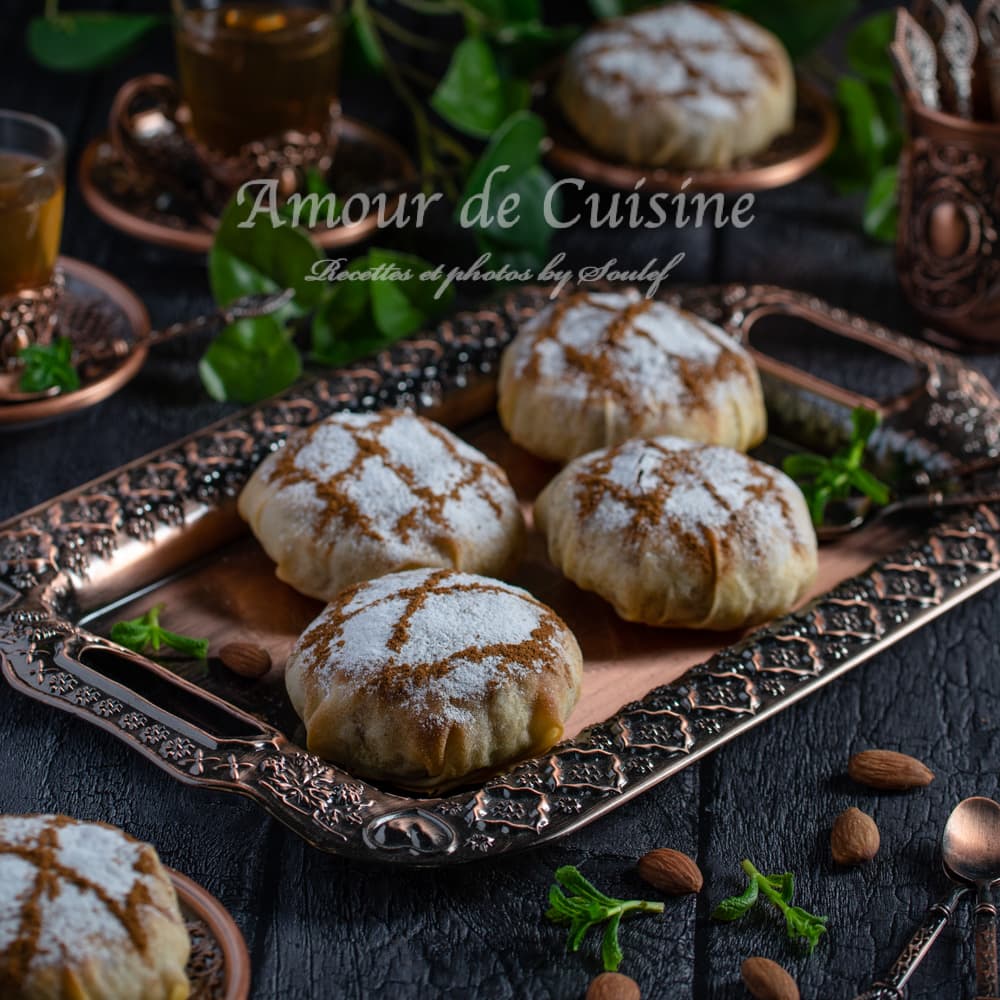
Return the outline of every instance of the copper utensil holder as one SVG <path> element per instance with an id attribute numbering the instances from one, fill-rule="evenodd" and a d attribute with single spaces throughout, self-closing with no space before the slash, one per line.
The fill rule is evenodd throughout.
<path id="1" fill-rule="evenodd" d="M 1000 124 L 967 120 L 904 101 L 904 109 L 909 135 L 900 163 L 900 217 L 897 242 L 897 266 L 903 290 L 920 315 L 937 330 L 929 335 L 951 347 L 1000 349 L 1000 250 L 997 231 L 1000 224 Z"/>

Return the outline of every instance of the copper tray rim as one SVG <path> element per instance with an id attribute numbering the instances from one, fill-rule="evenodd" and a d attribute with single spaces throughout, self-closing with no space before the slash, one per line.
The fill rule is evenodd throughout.
<path id="1" fill-rule="evenodd" d="M 0 405 L 0 431 L 34 426 L 93 406 L 114 394 L 135 377 L 145 362 L 149 346 L 147 336 L 150 331 L 150 317 L 144 304 L 129 287 L 109 273 L 93 265 L 71 257 L 59 256 L 57 263 L 65 273 L 101 292 L 119 308 L 128 320 L 133 336 L 132 346 L 119 365 L 100 378 L 72 392 L 60 394 L 29 402 Z"/>
<path id="2" fill-rule="evenodd" d="M 545 289 L 525 287 L 440 324 L 435 333 L 412 339 L 346 369 L 304 379 L 284 394 L 219 422 L 0 524 L 0 668 L 13 688 L 113 733 L 181 782 L 248 796 L 316 848 L 357 859 L 415 866 L 455 864 L 522 850 L 562 837 L 594 820 L 836 678 L 962 600 L 1000 579 L 1000 510 L 983 506 L 934 524 L 901 549 L 793 613 L 760 629 L 549 752 L 477 787 L 437 799 L 387 793 L 300 749 L 278 730 L 147 660 L 81 628 L 71 606 L 78 585 L 113 560 L 115 544 L 150 544 L 162 563 L 168 538 L 211 530 L 214 548 L 231 539 L 219 535 L 222 514 L 260 457 L 291 432 L 343 407 L 368 408 L 407 405 L 415 393 L 425 413 L 477 394 L 476 409 L 451 418 L 458 423 L 477 415 L 490 397 L 499 352 L 521 322 L 547 301 Z M 960 359 L 804 294 L 767 286 L 730 285 L 670 296 L 738 334 L 768 314 L 800 316 L 922 367 L 931 420 L 925 429 L 956 445 L 943 452 L 952 464 L 1000 457 L 1000 398 L 986 379 Z M 225 713 L 240 735 L 220 735 L 156 705 L 87 665 L 90 652 L 104 652 L 164 679 L 190 698 Z M 133 491 L 142 498 L 144 518 L 126 531 L 112 532 L 106 506 L 129 504 Z M 145 476 L 161 481 L 170 470 L 185 473 L 185 487 L 150 505 Z M 430 355 L 442 364 L 431 376 L 415 374 Z M 823 383 L 811 376 L 803 381 L 810 390 L 823 391 Z"/>
<path id="3" fill-rule="evenodd" d="M 819 168 L 833 153 L 839 137 L 839 121 L 832 101 L 818 85 L 800 75 L 796 75 L 796 123 L 802 112 L 808 109 L 820 115 L 822 127 L 819 137 L 813 145 L 777 162 L 724 169 L 684 169 L 635 165 L 609 159 L 587 145 L 553 107 L 549 84 L 558 66 L 557 62 L 545 72 L 535 106 L 546 124 L 548 147 L 544 154 L 546 161 L 560 171 L 613 189 L 632 191 L 641 180 L 647 193 L 752 193 L 784 187 L 807 176 Z M 576 137 L 579 147 L 563 143 L 553 136 L 552 122 L 558 122 L 558 130 L 568 130 Z"/>
<path id="4" fill-rule="evenodd" d="M 225 975 L 225 989 L 218 1000 L 248 1000 L 251 980 L 251 966 L 249 953 L 242 933 L 229 912 L 215 896 L 194 880 L 173 868 L 165 867 L 182 906 L 190 910 L 206 924 L 219 946 L 223 956 Z"/>
<path id="5" fill-rule="evenodd" d="M 109 142 L 106 132 L 90 140 L 82 152 L 78 168 L 78 181 L 85 204 L 103 221 L 113 228 L 143 242 L 189 253 L 209 253 L 214 237 L 212 231 L 189 228 L 175 228 L 157 221 L 143 218 L 110 199 L 97 187 L 92 175 L 100 147 Z M 338 118 L 338 128 L 352 135 L 365 137 L 372 143 L 391 152 L 402 168 L 398 179 L 403 183 L 412 183 L 417 177 L 415 165 L 406 150 L 389 134 L 363 121 L 347 116 Z M 353 246 L 367 239 L 377 231 L 377 212 L 372 212 L 360 221 L 327 229 L 310 232 L 311 238 L 324 250 Z M 387 213 L 394 211 L 399 199 L 398 194 L 387 201 Z"/>

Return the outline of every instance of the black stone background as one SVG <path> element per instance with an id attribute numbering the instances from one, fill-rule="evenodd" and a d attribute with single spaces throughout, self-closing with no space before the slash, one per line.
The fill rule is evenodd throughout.
<path id="1" fill-rule="evenodd" d="M 702 895 L 668 903 L 663 918 L 630 921 L 623 926 L 624 969 L 651 999 L 744 997 L 738 967 L 747 954 L 767 955 L 790 967 L 807 998 L 849 998 L 892 959 L 928 903 L 945 888 L 934 852 L 950 807 L 967 794 L 999 795 L 1000 739 L 994 722 L 1000 714 L 1000 603 L 996 589 L 981 594 L 829 687 L 585 830 L 553 846 L 506 860 L 445 871 L 408 872 L 340 861 L 309 848 L 247 801 L 183 788 L 101 732 L 0 689 L 0 811 L 54 811 L 111 822 L 157 845 L 164 860 L 208 887 L 229 908 L 245 935 L 253 960 L 253 996 L 261 1000 L 378 997 L 574 998 L 598 970 L 594 941 L 579 955 L 565 954 L 563 932 L 540 919 L 554 867 L 573 862 L 612 894 L 631 896 L 647 891 L 634 874 L 635 858 L 656 846 L 673 846 L 696 857 L 707 879 Z M 857 202 L 835 196 L 820 178 L 758 196 L 756 223 L 741 232 L 571 230 L 556 242 L 576 266 L 616 256 L 634 266 L 686 250 L 678 281 L 762 281 L 805 290 L 909 332 L 918 329 L 898 290 L 890 249 L 874 246 L 860 233 Z M 207 399 L 194 368 L 205 343 L 189 342 L 158 348 L 137 378 L 113 399 L 53 426 L 0 435 L 0 518 L 15 513 L 204 425 L 233 409 Z M 173 69 L 169 37 L 164 31 L 111 71 L 75 76 L 47 74 L 31 63 L 21 43 L 27 18 L 42 5 L 9 0 L 0 7 L 0 105 L 30 111 L 55 121 L 68 136 L 71 180 L 82 145 L 102 129 L 112 95 L 123 80 L 140 72 Z M 147 247 L 105 226 L 88 211 L 71 181 L 63 251 L 113 272 L 142 296 L 157 326 L 191 316 L 210 304 L 204 265 L 201 259 Z M 765 870 L 795 870 L 802 904 L 830 917 L 830 933 L 809 959 L 792 950 L 774 913 L 756 913 L 737 926 L 710 922 L 712 904 L 741 887 L 739 860 L 746 855 Z M 849 753 L 872 745 L 902 749 L 924 759 L 938 775 L 930 788 L 904 795 L 874 795 L 843 777 Z M 970 915 L 963 912 L 917 974 L 914 1000 L 972 995 Z M 852 803 L 873 814 L 882 830 L 882 852 L 861 870 L 837 871 L 829 859 L 828 838 L 832 818 Z M 348 79 L 343 86 L 347 110 L 405 136 L 405 120 L 381 84 Z M 469 248 L 444 228 L 441 235 L 411 234 L 395 240 L 439 259 L 467 259 Z M 1000 355 L 974 359 L 998 383 Z M 873 367 L 866 377 L 877 387 L 881 375 Z"/>

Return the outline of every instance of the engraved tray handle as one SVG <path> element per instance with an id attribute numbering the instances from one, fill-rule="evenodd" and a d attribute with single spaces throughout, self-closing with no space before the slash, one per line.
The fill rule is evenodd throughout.
<path id="1" fill-rule="evenodd" d="M 986 505 L 956 514 L 868 571 L 768 626 L 570 740 L 480 786 L 437 799 L 387 794 L 296 747 L 274 729 L 160 667 L 78 627 L 80 612 L 106 603 L 114 584 L 134 590 L 154 567 L 181 566 L 205 540 L 219 544 L 233 533 L 232 501 L 256 465 L 292 431 L 338 410 L 413 407 L 455 424 L 489 407 L 499 355 L 517 328 L 548 301 L 548 289 L 528 287 L 443 323 L 432 333 L 397 345 L 363 364 L 301 381 L 284 393 L 0 525 L 0 670 L 15 689 L 99 725 L 184 782 L 248 795 L 314 846 L 342 855 L 407 864 L 437 865 L 508 853 L 557 838 L 605 813 L 843 673 L 1000 576 L 1000 514 Z M 778 313 L 796 315 L 915 363 L 923 383 L 886 409 L 879 446 L 917 466 L 937 463 L 943 473 L 1000 454 L 1000 402 L 986 379 L 945 354 L 806 296 L 769 287 L 730 286 L 686 292 L 672 298 L 743 339 L 757 318 Z M 800 408 L 806 391 L 823 395 L 822 388 L 765 365 L 770 403 Z M 808 410 L 820 434 L 843 433 L 845 411 L 843 405 Z"/>

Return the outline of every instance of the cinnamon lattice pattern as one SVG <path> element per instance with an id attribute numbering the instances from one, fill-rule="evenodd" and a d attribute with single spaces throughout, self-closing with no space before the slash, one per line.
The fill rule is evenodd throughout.
<path id="1" fill-rule="evenodd" d="M 70 618 L 74 583 L 129 543 L 156 544 L 158 532 L 193 521 L 235 496 L 255 466 L 292 431 L 339 410 L 429 407 L 482 377 L 494 377 L 500 352 L 517 328 L 547 303 L 547 289 L 527 288 L 510 293 L 495 305 L 446 321 L 434 334 L 396 346 L 364 364 L 301 382 L 283 395 L 127 466 L 80 490 L 0 526 L 0 668 L 14 688 L 109 730 L 165 770 L 190 783 L 247 794 L 315 846 L 341 854 L 408 864 L 438 865 L 517 850 L 560 836 L 670 775 L 750 722 L 759 721 L 863 661 L 881 647 L 1000 577 L 1000 513 L 987 507 L 961 512 L 931 528 L 924 536 L 806 607 L 770 625 L 571 741 L 476 788 L 439 800 L 390 795 L 304 752 L 263 723 L 254 738 L 232 739 L 148 719 L 141 710 L 103 689 L 103 678 L 79 662 L 84 645 L 114 648 L 77 627 Z M 893 413 L 882 429 L 915 463 L 944 468 L 1000 454 L 1000 402 L 987 381 L 957 360 L 806 296 L 767 287 L 730 286 L 686 293 L 679 304 L 742 335 L 749 315 L 794 312 L 909 354 L 927 370 L 926 385 L 909 410 Z M 823 409 L 807 412 L 813 423 L 829 419 Z"/>

